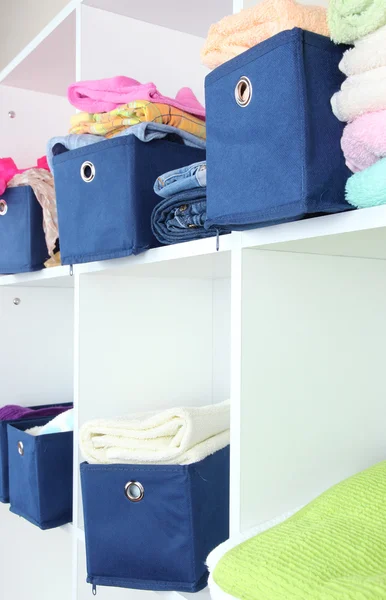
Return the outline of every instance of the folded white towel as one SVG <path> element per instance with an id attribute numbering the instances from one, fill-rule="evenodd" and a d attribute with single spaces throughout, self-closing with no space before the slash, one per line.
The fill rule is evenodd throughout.
<path id="1" fill-rule="evenodd" d="M 50 421 L 44 426 L 36 426 L 25 431 L 28 433 L 35 436 L 52 434 L 53 433 L 59 433 L 64 432 L 73 431 L 74 427 L 74 409 L 70 409 L 58 415 Z"/>
<path id="2" fill-rule="evenodd" d="M 230 410 L 230 403 L 227 401 L 219 404 L 202 407 L 168 409 L 162 412 L 143 413 L 107 420 L 95 420 L 85 423 L 80 430 L 80 446 L 82 453 L 88 462 L 108 464 L 120 463 L 137 464 L 188 464 L 200 461 L 229 444 Z"/>
<path id="3" fill-rule="evenodd" d="M 215 548 L 209 555 L 207 559 L 207 565 L 210 573 L 208 582 L 210 593 L 212 600 L 239 600 L 224 591 L 216 584 L 213 577 L 213 573 L 218 563 L 225 554 L 236 546 L 277 525 L 284 521 L 300 510 L 303 507 L 300 507 L 284 514 L 237 535 L 233 536 L 229 539 Z"/>
<path id="4" fill-rule="evenodd" d="M 360 74 L 380 67 L 386 66 L 386 25 L 376 31 L 354 42 L 355 47 L 346 51 L 339 65 L 341 71 L 348 76 Z"/>
<path id="5" fill-rule="evenodd" d="M 340 91 L 334 94 L 331 100 L 332 109 L 335 115 L 340 121 L 349 122 L 353 120 L 357 117 L 368 112 L 373 112 L 386 109 L 386 65 L 364 73 L 348 77 L 343 83 Z"/>

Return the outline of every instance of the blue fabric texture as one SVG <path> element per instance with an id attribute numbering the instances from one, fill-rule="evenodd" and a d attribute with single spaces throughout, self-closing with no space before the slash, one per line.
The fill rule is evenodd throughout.
<path id="1" fill-rule="evenodd" d="M 8 425 L 9 486 L 10 506 L 10 511 L 22 517 L 42 529 L 50 529 L 72 521 L 73 454 L 73 432 L 56 433 L 51 435 L 35 436 L 25 433 L 26 429 L 49 422 L 51 418 L 46 418 L 40 424 L 33 420 L 26 420 Z M 20 441 L 23 445 L 23 454 L 19 454 L 18 447 Z"/>
<path id="2" fill-rule="evenodd" d="M 4 215 L 0 215 L 0 274 L 9 274 L 35 271 L 43 268 L 45 261 L 49 258 L 43 228 L 43 216 L 42 209 L 30 186 L 20 186 L 15 188 L 8 188 L 2 195 L 0 199 L 5 201 L 7 205 L 7 211 Z"/>
<path id="3" fill-rule="evenodd" d="M 143 142 L 149 142 L 156 139 L 163 139 L 172 136 L 174 140 L 178 140 L 183 144 L 196 148 L 202 149 L 206 149 L 206 141 L 186 131 L 167 125 L 150 122 L 144 122 L 133 126 L 129 127 L 115 136 L 114 139 L 133 135 Z M 103 136 L 99 136 L 90 134 L 68 134 L 68 135 L 55 137 L 49 140 L 46 150 L 47 158 L 51 171 L 53 171 L 53 149 L 56 144 L 61 144 L 69 150 L 72 150 L 107 140 Z"/>
<path id="4" fill-rule="evenodd" d="M 86 543 L 88 582 L 97 585 L 160 591 L 173 591 L 195 592 L 205 587 L 208 575 L 205 563 L 209 552 L 228 537 L 229 505 L 229 446 L 198 463 L 184 466 L 174 465 L 102 465 L 82 463 L 81 474 Z M 138 502 L 129 502 L 124 493 L 126 484 L 131 481 L 140 482 L 144 489 L 144 498 Z"/>
<path id="5" fill-rule="evenodd" d="M 222 65 L 206 77 L 208 198 L 206 226 L 227 225 L 234 229 L 244 229 L 300 219 L 307 216 L 345 211 L 353 208 L 345 201 L 344 190 L 349 173 L 339 144 L 344 126 L 332 113 L 330 99 L 345 79 L 338 66 L 346 46 L 335 46 L 328 38 L 296 28 L 278 34 Z M 235 89 L 241 77 L 247 77 L 253 87 L 250 103 L 243 107 L 238 105 L 235 98 Z"/>
<path id="6" fill-rule="evenodd" d="M 140 253 L 145 250 L 159 245 L 151 230 L 151 217 L 152 211 L 158 200 L 153 188 L 155 180 L 159 174 L 174 168 L 178 168 L 205 158 L 204 150 L 199 149 L 164 140 L 154 140 L 144 144 L 136 136 L 132 135 L 108 140 L 56 156 L 53 158 L 58 213 L 61 256 L 62 264 L 82 263 L 91 261 L 116 258 Z M 95 169 L 95 178 L 90 182 L 83 181 L 80 175 L 82 164 L 86 161 L 91 162 Z"/>
<path id="7" fill-rule="evenodd" d="M 186 166 L 179 169 L 175 169 L 158 177 L 154 185 L 154 189 L 155 193 L 163 198 L 168 198 L 178 193 L 192 189 L 199 188 L 206 188 L 206 161 L 201 161 L 190 165 Z"/>
<path id="8" fill-rule="evenodd" d="M 217 232 L 222 233 L 229 233 L 229 228 L 221 226 L 205 229 L 206 213 L 207 202 L 206 197 L 206 188 L 195 188 L 178 193 L 169 198 L 164 199 L 154 208 L 151 219 L 151 224 L 153 232 L 158 241 L 164 244 L 172 244 L 215 236 Z"/>
<path id="9" fill-rule="evenodd" d="M 9 503 L 9 470 L 8 447 L 7 424 L 17 424 L 24 421 L 23 419 L 16 421 L 0 421 L 0 502 L 5 503 Z M 43 425 L 47 422 L 47 418 L 41 417 L 34 419 L 29 418 L 28 421 L 34 424 L 30 426 L 39 426 Z M 49 404 L 47 405 L 42 405 L 31 407 L 36 409 L 47 408 L 57 405 L 53 404 Z M 72 403 L 68 403 L 69 408 L 73 407 Z M 66 407 L 66 403 L 60 405 Z"/>

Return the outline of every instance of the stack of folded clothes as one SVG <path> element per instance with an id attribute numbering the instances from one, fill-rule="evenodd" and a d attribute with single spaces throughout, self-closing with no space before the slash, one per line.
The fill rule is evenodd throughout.
<path id="1" fill-rule="evenodd" d="M 341 143 L 347 165 L 354 174 L 348 181 L 346 187 L 346 198 L 349 203 L 358 208 L 373 206 L 386 203 L 386 22 L 386 2 L 382 0 L 331 0 L 328 13 L 331 37 L 337 43 L 351 43 L 355 46 L 344 53 L 340 66 L 341 71 L 347 76 L 340 91 L 333 96 L 331 101 L 334 113 L 338 119 L 348 123 L 344 130 Z"/>
<path id="2" fill-rule="evenodd" d="M 156 205 L 153 211 L 151 221 L 152 229 L 155 236 L 161 244 L 171 244 L 214 236 L 219 233 L 229 233 L 228 229 L 210 227 L 206 229 L 204 225 L 206 220 L 206 183 L 207 179 L 206 160 L 168 172 L 157 178 L 154 187 L 154 192 L 164 199 Z"/>
<path id="3" fill-rule="evenodd" d="M 71 85 L 68 90 L 68 98 L 71 104 L 81 111 L 72 117 L 69 135 L 53 138 L 48 142 L 47 155 L 49 164 L 52 171 L 52 157 L 61 153 L 118 136 L 134 135 L 143 142 L 164 138 L 194 147 L 205 149 L 206 135 L 205 110 L 190 88 L 182 88 L 173 99 L 161 94 L 153 83 L 142 84 L 134 79 L 122 76 L 107 79 L 78 82 Z"/>

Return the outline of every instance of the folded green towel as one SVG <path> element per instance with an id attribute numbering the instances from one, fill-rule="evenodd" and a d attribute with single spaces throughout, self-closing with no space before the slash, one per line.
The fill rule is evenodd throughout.
<path id="1" fill-rule="evenodd" d="M 386 460 L 342 482 L 328 490 L 286 521 L 233 548 L 218 562 L 213 574 L 214 581 L 224 592 L 243 600 L 386 600 Z"/>
<path id="2" fill-rule="evenodd" d="M 330 0 L 328 10 L 328 21 L 331 39 L 337 43 L 351 43 L 378 29 L 386 24 L 386 0 Z"/>
<path id="3" fill-rule="evenodd" d="M 368 168 L 353 175 L 349 178 L 346 184 L 346 200 L 352 205 L 358 208 L 364 208 L 381 205 L 386 203 L 386 158 L 383 158 Z"/>

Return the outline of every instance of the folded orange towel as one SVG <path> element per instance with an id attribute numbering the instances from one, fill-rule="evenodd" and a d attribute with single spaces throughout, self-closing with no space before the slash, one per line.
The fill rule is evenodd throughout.
<path id="1" fill-rule="evenodd" d="M 282 31 L 297 27 L 329 37 L 329 31 L 327 21 L 327 11 L 324 7 L 299 5 L 293 0 L 264 0 L 257 5 L 233 15 L 228 16 L 210 27 L 207 39 L 201 53 L 201 60 L 208 68 L 214 68 L 235 57 L 248 49 Z"/>

